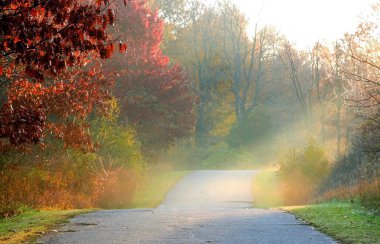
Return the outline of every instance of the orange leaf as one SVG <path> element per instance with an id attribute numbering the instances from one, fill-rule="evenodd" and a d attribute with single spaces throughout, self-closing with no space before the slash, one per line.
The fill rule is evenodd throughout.
<path id="1" fill-rule="evenodd" d="M 18 43 L 20 40 L 17 36 L 15 37 L 13 43 L 14 41 L 14 44 Z"/>

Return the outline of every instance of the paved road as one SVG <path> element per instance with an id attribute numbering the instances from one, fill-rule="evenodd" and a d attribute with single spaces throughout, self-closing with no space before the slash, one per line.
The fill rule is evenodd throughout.
<path id="1" fill-rule="evenodd" d="M 153 209 L 121 210 L 106 210 L 79 216 L 72 219 L 70 223 L 63 226 L 55 233 L 38 240 L 39 243 L 301 243 L 335 243 L 332 239 L 297 220 L 293 215 L 277 210 L 252 209 L 251 180 L 258 171 L 195 171 L 182 179 L 168 194 L 165 201 L 157 208 Z"/>

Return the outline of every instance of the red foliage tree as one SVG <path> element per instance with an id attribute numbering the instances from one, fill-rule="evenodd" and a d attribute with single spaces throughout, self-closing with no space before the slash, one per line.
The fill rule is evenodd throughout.
<path id="1" fill-rule="evenodd" d="M 94 51 L 102 58 L 108 58 L 112 54 L 113 48 L 113 43 L 109 41 L 108 35 L 105 31 L 108 24 L 113 24 L 114 18 L 114 12 L 101 3 L 108 4 L 107 0 L 90 1 L 86 4 L 83 0 L 12 0 L 10 1 L 0 1 L 0 35 L 1 39 L 0 50 L 2 61 L 2 70 L 6 70 L 6 74 L 11 75 L 14 68 L 19 65 L 24 65 L 26 74 L 31 78 L 42 80 L 46 74 L 56 76 L 59 72 L 64 70 L 69 66 L 73 66 L 80 63 L 84 53 Z"/>
<path id="2" fill-rule="evenodd" d="M 117 55 L 111 60 L 105 62 L 105 71 L 117 70 L 117 75 L 114 93 L 119 100 L 121 108 L 121 116 L 127 119 L 129 123 L 135 125 L 144 149 L 149 151 L 169 145 L 176 139 L 187 136 L 192 133 L 194 126 L 193 106 L 194 102 L 189 81 L 179 66 L 175 65 L 170 65 L 168 57 L 162 54 L 160 47 L 163 35 L 163 20 L 159 19 L 157 13 L 151 11 L 146 5 L 146 1 L 133 1 L 127 3 L 127 8 L 118 9 L 114 35 L 123 39 L 128 47 L 126 53 Z"/>
<path id="3" fill-rule="evenodd" d="M 88 135 L 84 130 L 88 125 L 84 122 L 86 116 L 92 112 L 96 106 L 99 112 L 107 112 L 107 101 L 111 99 L 108 88 L 112 82 L 104 77 L 102 73 L 98 72 L 98 67 L 94 67 L 86 71 L 76 69 L 65 72 L 48 84 L 37 83 L 22 79 L 13 82 L 8 86 L 7 95 L 8 102 L 2 107 L 1 114 L 1 119 L 0 136 L 8 138 L 10 143 L 14 145 L 18 145 L 28 143 L 37 143 L 41 141 L 46 133 L 50 133 L 63 140 L 65 144 L 87 150 L 91 149 L 92 145 Z"/>
<path id="4" fill-rule="evenodd" d="M 69 131 L 77 131 L 76 140 L 66 139 L 67 144 L 89 146 L 88 136 L 79 137 L 85 135 L 83 119 L 96 107 L 104 105 L 109 97 L 106 88 L 110 86 L 110 82 L 103 77 L 96 66 L 80 71 L 78 67 L 85 66 L 93 57 L 109 58 L 115 48 L 106 31 L 106 27 L 114 22 L 114 13 L 109 7 L 109 2 L 105 0 L 90 1 L 82 0 L 10 0 L 0 2 L 0 87 L 6 94 L 0 113 L 0 137 L 14 145 L 40 142 L 44 135 L 49 131 L 60 137 L 67 137 Z"/>

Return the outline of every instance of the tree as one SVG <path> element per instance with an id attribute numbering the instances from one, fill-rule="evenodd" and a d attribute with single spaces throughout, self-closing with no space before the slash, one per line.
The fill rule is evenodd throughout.
<path id="1" fill-rule="evenodd" d="M 373 6 L 374 10 L 374 15 L 364 20 L 353 34 L 346 34 L 343 40 L 337 41 L 332 54 L 327 55 L 329 60 L 331 73 L 330 78 L 333 88 L 334 96 L 332 100 L 336 102 L 337 109 L 336 116 L 337 140 L 337 152 L 338 158 L 344 156 L 341 144 L 343 134 L 341 130 L 344 113 L 346 116 L 345 120 L 346 140 L 348 144 L 351 129 L 354 134 L 355 130 L 362 131 L 366 131 L 362 128 L 367 128 L 369 134 L 373 134 L 379 124 L 380 79 L 379 73 L 380 69 L 380 59 L 378 53 L 380 46 L 379 40 L 380 36 L 378 25 L 379 14 L 378 13 L 379 3 Z"/>
<path id="2" fill-rule="evenodd" d="M 331 85 L 331 90 L 330 90 L 332 97 L 331 99 L 332 103 L 335 107 L 335 111 L 333 117 L 333 121 L 335 121 L 336 135 L 337 145 L 336 150 L 336 154 L 339 159 L 342 154 L 342 141 L 343 136 L 342 127 L 345 123 L 346 133 L 346 137 L 348 137 L 348 132 L 349 128 L 346 122 L 349 116 L 348 108 L 344 103 L 344 99 L 346 92 L 347 82 L 341 68 L 345 66 L 347 61 L 345 52 L 342 48 L 342 44 L 337 41 L 334 47 L 333 52 L 326 50 L 323 52 L 325 53 L 324 58 L 329 67 L 328 68 L 329 72 L 328 79 Z M 346 117 L 344 117 L 344 112 L 346 112 Z"/>
<path id="3" fill-rule="evenodd" d="M 380 57 L 379 53 L 380 45 L 380 33 L 379 22 L 380 16 L 379 12 L 380 6 L 380 2 L 372 6 L 373 10 L 371 15 L 367 16 L 362 23 L 358 25 L 356 32 L 352 34 L 346 34 L 342 48 L 345 53 L 345 59 L 346 63 L 342 66 L 341 71 L 343 77 L 346 81 L 347 85 L 342 98 L 346 106 L 351 112 L 357 123 L 352 128 L 357 131 L 355 136 L 362 138 L 357 140 L 355 146 L 358 151 L 361 147 L 363 151 L 359 151 L 360 154 L 366 153 L 366 155 L 373 159 L 373 162 L 378 162 L 379 142 L 379 137 L 378 132 L 380 128 Z"/>
<path id="4" fill-rule="evenodd" d="M 14 81 L 8 87 L 7 95 L 8 101 L 2 108 L 1 113 L 2 114 L 0 136 L 9 140 L 11 144 L 16 145 L 28 143 L 37 143 L 42 141 L 46 134 L 52 134 L 59 138 L 63 139 L 64 144 L 84 149 L 91 149 L 92 145 L 89 136 L 86 132 L 87 125 L 85 122 L 85 117 L 97 108 L 99 112 L 106 112 L 107 108 L 107 102 L 110 98 L 108 87 L 112 82 L 106 78 L 93 67 L 90 71 L 72 70 L 63 77 L 63 74 L 54 80 L 53 84 L 48 85 L 43 85 L 25 80 Z"/>
<path id="5" fill-rule="evenodd" d="M 6 78 L 11 78 L 16 68 L 20 66 L 24 66 L 23 71 L 27 77 L 37 81 L 42 81 L 45 76 L 56 76 L 62 71 L 69 67 L 80 64 L 83 58 L 84 54 L 93 51 L 97 53 L 101 58 L 109 58 L 114 48 L 105 30 L 108 24 L 113 24 L 114 20 L 114 15 L 112 10 L 102 4 L 108 5 L 108 0 L 102 0 L 96 1 L 96 4 L 75 0 L 39 0 L 35 1 L 19 0 L 13 0 L 11 1 L 2 1 L 0 8 L 0 32 L 1 74 L 6 74 Z M 4 77 L 2 80 L 4 85 Z"/>
<path id="6" fill-rule="evenodd" d="M 321 44 L 322 43 L 317 42 L 309 54 L 311 61 L 311 79 L 313 84 L 315 88 L 315 93 L 316 100 L 319 106 L 319 114 L 321 125 L 321 137 L 324 142 L 326 135 L 326 109 L 327 97 L 331 89 L 331 85 L 329 85 L 328 80 L 328 73 L 329 71 L 328 62 L 325 61 L 323 57 L 323 52 L 329 49 Z"/>
<path id="7" fill-rule="evenodd" d="M 197 1 L 187 0 L 152 0 L 148 1 L 150 6 L 152 10 L 157 10 L 158 12 L 160 17 L 168 24 L 174 25 L 172 26 L 174 27 L 181 27 L 186 24 L 189 20 L 189 13 L 191 10 L 191 5 L 192 5 Z"/>
<path id="8" fill-rule="evenodd" d="M 306 57 L 306 53 L 299 52 L 288 42 L 284 44 L 282 52 L 280 55 L 281 60 L 284 66 L 293 87 L 298 103 L 303 114 L 307 117 L 310 115 L 312 106 L 311 101 L 312 93 L 314 87 L 310 75 L 311 75 L 309 63 L 305 62 L 308 58 Z"/>
<path id="9" fill-rule="evenodd" d="M 218 106 L 217 99 L 220 99 L 217 94 L 217 87 L 224 77 L 224 69 L 221 59 L 221 33 L 218 25 L 219 17 L 217 10 L 213 6 L 209 7 L 203 5 L 196 1 L 194 1 L 193 7 L 190 12 L 190 20 L 186 26 L 178 30 L 177 38 L 168 44 L 167 52 L 169 56 L 183 64 L 188 73 L 192 81 L 193 87 L 199 99 L 197 105 L 196 112 L 195 143 L 199 146 L 205 145 L 208 140 L 208 136 L 212 126 L 212 122 L 210 116 Z"/>
<path id="10" fill-rule="evenodd" d="M 163 21 L 158 16 L 157 12 L 152 12 L 144 1 L 126 3 L 128 8 L 118 9 L 118 19 L 113 34 L 123 39 L 128 47 L 127 52 L 119 55 L 104 64 L 104 71 L 110 73 L 116 71 L 114 95 L 119 99 L 122 119 L 135 126 L 144 151 L 150 153 L 168 146 L 176 140 L 190 135 L 194 130 L 193 106 L 195 101 L 191 91 L 190 83 L 184 71 L 177 65 L 170 65 L 168 56 L 163 55 L 160 47 L 163 36 Z"/>
<path id="11" fill-rule="evenodd" d="M 223 61 L 228 68 L 228 72 L 231 90 L 234 95 L 234 107 L 236 119 L 238 123 L 243 122 L 248 116 L 259 104 L 263 102 L 263 96 L 262 96 L 264 77 L 268 65 L 265 61 L 269 61 L 269 56 L 273 50 L 273 44 L 276 38 L 276 34 L 270 28 L 266 27 L 260 30 L 256 27 L 254 35 L 251 40 L 247 33 L 248 20 L 235 5 L 225 0 L 221 5 L 221 14 L 222 18 L 221 23 L 223 31 Z"/>
<path id="12" fill-rule="evenodd" d="M 8 96 L 3 101 L 0 116 L 0 137 L 15 145 L 41 142 L 43 138 L 49 131 L 60 137 L 68 138 L 69 134 L 76 133 L 76 139 L 65 140 L 78 146 L 82 143 L 89 147 L 88 135 L 80 139 L 80 135 L 86 135 L 84 118 L 93 111 L 96 105 L 103 106 L 109 97 L 106 90 L 110 83 L 99 71 L 96 65 L 88 65 L 83 71 L 78 68 L 90 62 L 94 57 L 109 58 L 113 51 L 114 45 L 107 34 L 106 27 L 114 22 L 114 15 L 112 10 L 108 8 L 109 2 L 100 0 L 93 2 L 74 0 L 38 0 L 34 1 L 20 0 L 0 1 L 0 79 L 2 92 Z M 126 47 L 121 45 L 121 50 Z"/>
<path id="13" fill-rule="evenodd" d="M 370 16 L 360 24 L 354 34 L 346 34 L 345 39 L 345 44 L 344 49 L 347 55 L 348 62 L 344 69 L 342 70 L 351 88 L 348 92 L 349 96 L 346 97 L 346 101 L 350 106 L 358 108 L 361 110 L 361 115 L 365 117 L 367 116 L 371 116 L 368 112 L 370 113 L 380 105 L 380 58 L 379 53 L 380 43 L 379 39 L 380 35 L 379 21 L 380 17 L 379 11 L 380 7 L 380 2 L 379 2 L 373 6 L 373 16 Z"/>

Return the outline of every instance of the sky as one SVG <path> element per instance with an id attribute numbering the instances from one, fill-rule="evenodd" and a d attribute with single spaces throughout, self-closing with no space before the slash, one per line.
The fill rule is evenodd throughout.
<path id="1" fill-rule="evenodd" d="M 297 47 L 305 49 L 310 48 L 315 42 L 320 41 L 331 43 L 337 39 L 342 38 L 345 32 L 351 33 L 355 31 L 356 27 L 360 22 L 360 17 L 370 10 L 370 5 L 379 0 L 232 0 L 237 4 L 250 20 L 250 26 L 247 32 L 253 34 L 255 22 L 262 26 L 266 24 L 272 25 L 278 28 L 282 33 L 286 35 L 290 42 L 294 43 Z"/>

